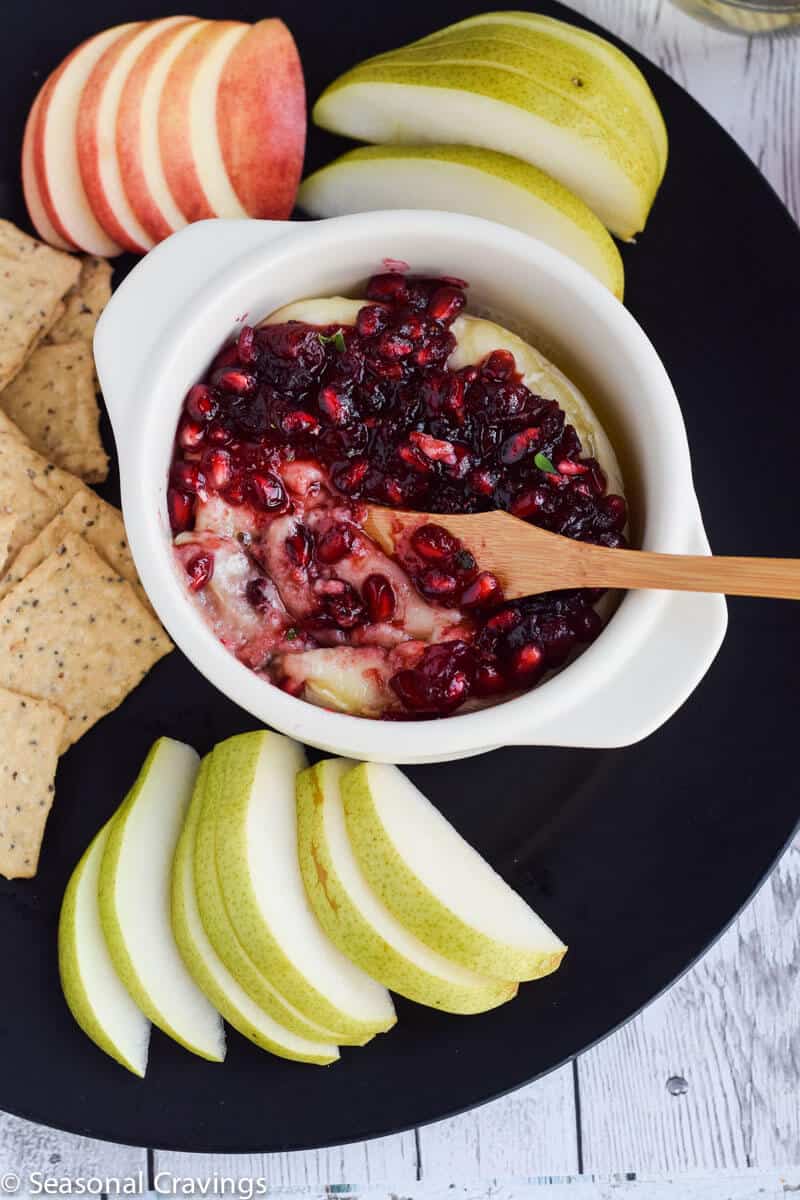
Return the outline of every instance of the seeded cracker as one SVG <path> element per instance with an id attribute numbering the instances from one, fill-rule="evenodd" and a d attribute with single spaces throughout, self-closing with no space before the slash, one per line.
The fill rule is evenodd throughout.
<path id="1" fill-rule="evenodd" d="M 26 693 L 58 705 L 67 713 L 68 721 L 62 742 L 63 751 L 104 715 L 116 708 L 158 660 L 171 649 L 171 644 L 153 617 L 142 606 L 129 583 L 116 574 L 79 535 L 73 533 L 0 602 L 0 686 L 25 689 Z"/>
<path id="2" fill-rule="evenodd" d="M 75 284 L 80 273 L 79 259 L 36 242 L 7 222 L 0 222 L 0 388 L 5 387 L 21 368 L 30 352 L 59 316 L 62 297 Z"/>
<path id="3" fill-rule="evenodd" d="M 67 505 L 30 543 L 22 548 L 7 571 L 0 575 L 0 599 L 16 584 L 22 580 L 59 546 L 70 532 L 81 534 L 114 571 L 130 583 L 146 608 L 150 607 L 140 583 L 127 541 L 121 513 L 94 493 L 87 490 L 78 492 Z"/>
<path id="4" fill-rule="evenodd" d="M 55 705 L 0 688 L 0 874 L 8 879 L 31 878 L 36 874 L 43 835 L 54 796 L 54 782 L 59 750 L 66 724 L 66 715 Z"/>
<path id="5" fill-rule="evenodd" d="M 4 413 L 0 407 L 0 436 L 8 436 L 27 445 L 27 439 L 20 428 L 16 425 L 14 421 Z"/>
<path id="6" fill-rule="evenodd" d="M 98 319 L 110 298 L 112 268 L 107 260 L 91 256 L 81 258 L 81 272 L 78 281 L 65 298 L 65 313 L 56 323 L 50 332 L 47 341 L 54 343 L 64 343 L 82 340 L 91 344 Z"/>
<path id="7" fill-rule="evenodd" d="M 87 490 L 78 478 L 52 465 L 19 439 L 0 433 L 0 512 L 15 512 L 18 518 L 11 540 L 10 556 L 14 556 L 42 530 L 67 504 L 76 493 L 87 494 Z"/>
<path id="8" fill-rule="evenodd" d="M 17 376 L 0 394 L 0 406 L 22 431 L 33 447 L 57 465 L 89 482 L 100 482 L 108 476 L 108 460 L 99 435 L 99 411 L 96 400 L 92 352 L 89 342 L 78 341 L 56 345 L 41 345 L 31 355 Z"/>
<path id="9" fill-rule="evenodd" d="M 17 520 L 16 514 L 12 512 L 4 512 L 0 511 L 0 572 L 2 572 L 9 559 L 9 550 Z"/>

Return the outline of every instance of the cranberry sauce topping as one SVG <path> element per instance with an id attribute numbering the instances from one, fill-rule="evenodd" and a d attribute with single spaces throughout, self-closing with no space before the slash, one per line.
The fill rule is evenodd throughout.
<path id="1" fill-rule="evenodd" d="M 391 272 L 372 277 L 354 327 L 317 327 L 296 321 L 245 329 L 218 354 L 204 379 L 189 390 L 177 431 L 168 492 L 169 515 L 188 589 L 202 601 L 205 589 L 237 589 L 226 607 L 249 628 L 246 654 L 227 634 L 222 639 L 249 664 L 297 694 L 296 674 L 289 680 L 286 657 L 324 647 L 371 647 L 385 648 L 380 715 L 425 717 L 449 714 L 470 698 L 484 699 L 528 687 L 599 633 L 602 622 L 592 606 L 601 593 L 582 591 L 553 593 L 504 604 L 500 582 L 477 563 L 469 550 L 432 521 L 420 525 L 401 554 L 403 572 L 377 550 L 370 559 L 358 523 L 358 503 L 365 501 L 435 513 L 466 513 L 501 508 L 546 529 L 612 547 L 623 545 L 627 513 L 624 498 L 608 494 L 604 473 L 595 458 L 583 456 L 580 439 L 557 403 L 526 388 L 512 353 L 498 348 L 477 365 L 454 371 L 446 366 L 456 342 L 450 327 L 466 305 L 465 283 L 454 279 L 427 279 Z M 215 575 L 215 545 L 222 537 L 235 549 Z M 421 635 L 419 611 L 438 613 Z M 254 650 L 252 628 L 271 614 Z"/>

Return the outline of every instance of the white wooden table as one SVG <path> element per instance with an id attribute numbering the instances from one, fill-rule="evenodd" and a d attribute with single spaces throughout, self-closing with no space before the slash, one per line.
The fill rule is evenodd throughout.
<path id="1" fill-rule="evenodd" d="M 62 1178 L 142 1175 L 164 1192 L 169 1175 L 203 1180 L 215 1176 L 265 1180 L 272 1192 L 372 1196 L 535 1196 L 542 1200 L 664 1200 L 668 1197 L 718 1200 L 773 1200 L 800 1189 L 800 843 L 798 839 L 741 917 L 699 965 L 630 1024 L 570 1065 L 504 1099 L 437 1125 L 363 1144 L 318 1152 L 230 1158 L 146 1152 L 61 1134 L 0 1114 L 0 1193 L 5 1172 L 15 1172 L 24 1180 L 34 1170 Z M 743 145 L 800 221 L 800 38 L 750 40 L 705 29 L 660 0 L 574 0 L 572 6 L 617 33 L 654 60 L 698 98 Z"/>

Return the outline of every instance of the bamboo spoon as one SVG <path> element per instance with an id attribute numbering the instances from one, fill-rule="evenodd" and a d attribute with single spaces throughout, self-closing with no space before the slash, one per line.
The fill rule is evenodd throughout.
<path id="1" fill-rule="evenodd" d="M 472 552 L 481 568 L 496 575 L 508 600 L 557 589 L 582 588 L 659 589 L 795 599 L 800 599 L 800 559 L 693 556 L 601 547 L 545 531 L 502 511 L 463 515 L 428 514 L 368 505 L 364 530 L 388 552 L 393 553 L 398 540 L 428 522 L 445 528 Z"/>

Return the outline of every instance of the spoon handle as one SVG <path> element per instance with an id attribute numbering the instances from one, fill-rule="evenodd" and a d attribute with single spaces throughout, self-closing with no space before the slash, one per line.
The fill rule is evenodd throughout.
<path id="1" fill-rule="evenodd" d="M 732 595 L 800 599 L 800 559 L 753 557 L 717 557 L 670 554 L 592 547 L 584 559 L 585 581 L 581 586 L 612 587 L 722 593 Z"/>

